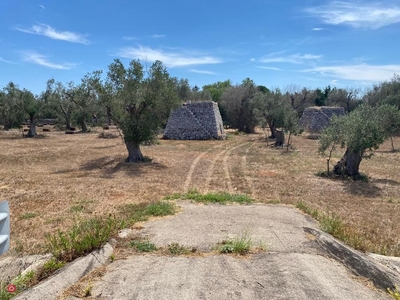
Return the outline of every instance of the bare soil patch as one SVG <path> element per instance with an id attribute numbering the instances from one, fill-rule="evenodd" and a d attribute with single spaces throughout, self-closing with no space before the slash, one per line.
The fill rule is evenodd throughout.
<path id="1" fill-rule="evenodd" d="M 59 131 L 40 132 L 42 138 L 34 139 L 22 138 L 22 132 L 0 132 L 0 200 L 10 200 L 12 229 L 12 250 L 27 253 L 40 253 L 44 251 L 45 234 L 70 228 L 75 220 L 118 213 L 118 207 L 122 205 L 154 202 L 174 193 L 184 193 L 186 189 L 196 189 L 202 192 L 224 191 L 248 194 L 260 202 L 294 204 L 300 201 L 319 211 L 338 215 L 363 241 L 358 248 L 368 251 L 400 256 L 400 223 L 398 219 L 400 204 L 400 152 L 390 153 L 390 142 L 385 143 L 370 160 L 363 160 L 360 170 L 369 176 L 369 182 L 341 181 L 318 177 L 314 174 L 326 169 L 326 157 L 317 155 L 318 141 L 308 139 L 304 136 L 294 137 L 293 144 L 296 148 L 288 153 L 284 150 L 268 147 L 262 134 L 246 135 L 231 135 L 225 141 L 184 141 L 160 140 L 154 145 L 142 147 L 143 154 L 153 159 L 149 163 L 130 164 L 123 162 L 128 152 L 120 139 L 108 139 L 98 138 L 101 128 L 90 133 L 69 135 Z M 400 137 L 395 137 L 395 146 L 400 147 Z M 338 160 L 343 152 L 339 150 L 333 157 Z M 106 132 L 117 133 L 113 128 Z"/>

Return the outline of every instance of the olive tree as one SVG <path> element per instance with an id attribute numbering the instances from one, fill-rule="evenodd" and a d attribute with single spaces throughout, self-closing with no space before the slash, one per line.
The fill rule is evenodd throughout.
<path id="1" fill-rule="evenodd" d="M 13 82 L 9 82 L 3 89 L 0 93 L 0 120 L 4 127 L 4 130 L 8 130 L 12 128 L 16 128 L 21 127 L 24 120 L 24 113 L 21 107 L 21 103 L 22 91 Z"/>
<path id="2" fill-rule="evenodd" d="M 254 97 L 253 101 L 254 103 L 254 113 L 259 123 L 263 127 L 268 126 L 270 130 L 271 134 L 271 138 L 276 138 L 276 129 L 283 126 L 285 115 L 286 110 L 292 109 L 290 104 L 289 99 L 285 94 L 284 96 L 278 88 L 274 91 L 258 92 Z"/>
<path id="3" fill-rule="evenodd" d="M 385 140 L 388 136 L 382 123 L 382 118 L 383 110 L 376 109 L 363 103 L 346 116 L 334 117 L 331 120 L 331 124 L 321 133 L 319 150 L 322 154 L 329 148 L 332 152 L 335 147 L 339 145 L 346 150 L 342 158 L 334 167 L 334 172 L 338 175 L 345 174 L 354 177 L 360 176 L 359 166 L 367 151 L 377 149 Z"/>
<path id="4" fill-rule="evenodd" d="M 134 162 L 143 161 L 144 158 L 140 149 L 140 144 L 154 140 L 162 124 L 166 122 L 172 109 L 180 102 L 176 89 L 175 82 L 169 75 L 162 62 L 158 61 L 154 62 L 149 69 L 145 69 L 140 60 L 132 60 L 126 68 L 120 60 L 116 59 L 113 63 L 109 65 L 109 70 L 107 76 L 107 80 L 101 87 L 101 96 L 103 104 L 110 108 L 109 116 L 121 130 L 128 152 L 127 162 Z"/>
<path id="5" fill-rule="evenodd" d="M 223 110 L 225 114 L 225 121 L 230 127 L 238 129 L 240 131 L 247 133 L 253 133 L 256 125 L 257 125 L 257 120 L 253 112 L 254 108 L 253 97 L 258 92 L 257 88 L 251 80 L 244 80 L 242 84 L 228 87 L 225 89 L 221 97 L 220 103 Z"/>

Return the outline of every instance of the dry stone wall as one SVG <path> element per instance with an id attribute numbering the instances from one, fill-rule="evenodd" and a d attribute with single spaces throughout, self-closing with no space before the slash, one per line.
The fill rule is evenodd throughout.
<path id="1" fill-rule="evenodd" d="M 301 118 L 299 121 L 299 126 L 306 131 L 312 133 L 319 133 L 328 126 L 333 115 L 341 116 L 345 114 L 344 108 L 340 107 L 310 107 L 305 109 Z"/>
<path id="2" fill-rule="evenodd" d="M 164 139 L 189 140 L 223 139 L 225 137 L 222 120 L 218 106 L 218 104 L 214 102 L 196 102 L 192 103 L 187 103 L 178 109 L 172 112 L 164 132 Z"/>

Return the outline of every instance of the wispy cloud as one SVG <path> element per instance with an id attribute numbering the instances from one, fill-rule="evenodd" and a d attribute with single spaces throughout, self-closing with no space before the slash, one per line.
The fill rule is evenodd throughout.
<path id="1" fill-rule="evenodd" d="M 1 57 L 0 58 L 0 62 L 2 62 L 10 64 L 15 64 L 16 66 L 17 63 L 4 59 Z"/>
<path id="2" fill-rule="evenodd" d="M 343 24 L 344 25 L 348 25 L 357 28 L 363 28 L 376 29 L 400 22 L 400 6 L 387 2 L 380 1 L 378 2 L 372 2 L 368 3 L 364 1 L 331 1 L 330 3 L 320 6 L 306 8 L 305 11 L 311 15 L 320 19 L 326 24 L 337 25 Z"/>
<path id="3" fill-rule="evenodd" d="M 121 38 L 124 40 L 128 40 L 126 41 L 134 40 L 138 40 L 139 38 L 131 36 L 125 36 Z"/>
<path id="4" fill-rule="evenodd" d="M 277 71 L 281 71 L 281 69 L 274 67 L 259 66 L 256 66 L 257 68 L 270 70 Z"/>
<path id="5" fill-rule="evenodd" d="M 325 29 L 318 27 L 312 28 L 313 31 L 321 31 Z"/>
<path id="6" fill-rule="evenodd" d="M 303 64 L 307 62 L 309 63 L 314 61 L 322 59 L 322 55 L 304 54 L 299 54 L 299 53 L 291 55 L 283 56 L 277 55 L 280 53 L 272 53 L 261 59 L 260 58 L 260 62 L 267 63 L 286 63 L 299 64 Z"/>
<path id="7" fill-rule="evenodd" d="M 87 45 L 91 43 L 82 34 L 66 31 L 58 31 L 48 25 L 44 24 L 37 24 L 39 25 L 34 25 L 30 28 L 26 29 L 16 27 L 17 30 L 22 32 L 31 34 L 42 35 L 52 39 L 59 40 L 61 40 L 73 43 L 79 43 Z"/>
<path id="8" fill-rule="evenodd" d="M 70 70 L 76 66 L 76 64 L 72 63 L 62 63 L 64 64 L 50 62 L 47 58 L 46 56 L 40 54 L 35 52 L 36 51 L 22 51 L 21 54 L 23 60 L 27 62 L 33 63 L 39 65 L 54 69 L 66 70 Z"/>
<path id="9" fill-rule="evenodd" d="M 45 7 L 44 6 L 40 4 L 39 7 L 41 7 L 44 11 L 45 9 Z"/>
<path id="10" fill-rule="evenodd" d="M 150 37 L 153 38 L 162 38 L 167 37 L 165 35 L 161 34 L 154 34 Z"/>
<path id="11" fill-rule="evenodd" d="M 218 75 L 214 72 L 205 70 L 193 69 L 189 69 L 190 72 L 202 74 L 214 75 Z"/>
<path id="12" fill-rule="evenodd" d="M 118 56 L 131 59 L 136 59 L 152 61 L 159 60 L 163 62 L 166 66 L 171 67 L 178 67 L 200 65 L 213 64 L 222 63 L 222 60 L 216 57 L 204 55 L 197 55 L 192 53 L 172 52 L 168 52 L 158 49 L 153 49 L 149 47 L 140 46 L 136 47 L 129 47 L 120 49 L 117 53 Z"/>
<path id="13" fill-rule="evenodd" d="M 342 79 L 358 81 L 375 82 L 379 82 L 383 81 L 388 80 L 393 77 L 394 74 L 400 74 L 400 65 L 377 65 L 359 64 L 354 65 L 347 65 L 327 66 L 323 66 L 315 67 L 311 69 L 304 70 L 303 72 L 308 72 L 319 73 L 320 75 L 338 78 Z"/>

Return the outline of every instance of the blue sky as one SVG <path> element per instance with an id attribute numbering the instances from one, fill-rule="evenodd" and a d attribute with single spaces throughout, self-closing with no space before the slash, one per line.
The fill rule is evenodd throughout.
<path id="1" fill-rule="evenodd" d="M 107 72 L 107 67 L 116 57 L 126 63 L 137 57 L 148 64 L 157 59 L 163 61 L 172 76 L 189 79 L 190 84 L 199 86 L 229 79 L 234 83 L 239 83 L 248 76 L 258 84 L 273 88 L 305 87 L 312 88 L 328 86 L 370 88 L 374 84 L 391 78 L 395 73 L 400 75 L 400 0 L 387 1 L 257 0 L 150 0 L 144 1 L 112 0 L 71 0 L 67 1 L 45 0 L 0 0 L 0 89 L 10 81 L 37 94 L 43 91 L 47 80 L 51 78 L 64 83 L 71 81 L 78 83 L 86 73 L 101 69 Z"/>

